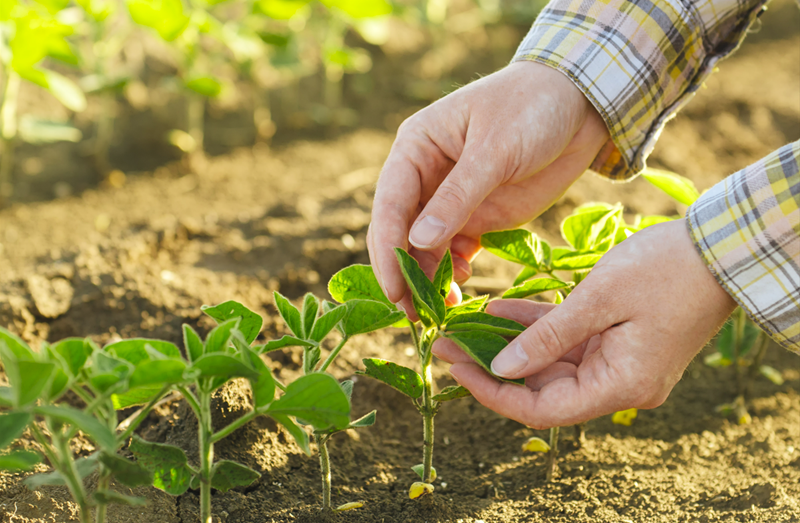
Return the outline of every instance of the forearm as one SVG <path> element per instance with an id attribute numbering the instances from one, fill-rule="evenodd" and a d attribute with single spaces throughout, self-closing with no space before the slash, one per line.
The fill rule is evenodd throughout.
<path id="1" fill-rule="evenodd" d="M 776 342 L 793 351 L 800 352 L 800 140 L 783 147 L 756 163 L 730 176 L 713 187 L 687 210 L 687 223 L 698 251 L 718 281 L 757 324 L 763 328 Z"/>

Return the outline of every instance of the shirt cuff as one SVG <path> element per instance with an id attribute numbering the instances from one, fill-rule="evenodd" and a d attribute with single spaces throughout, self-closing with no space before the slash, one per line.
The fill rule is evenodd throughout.
<path id="1" fill-rule="evenodd" d="M 591 169 L 613 180 L 626 180 L 641 172 L 665 124 L 694 94 L 713 70 L 717 61 L 735 49 L 766 1 L 708 0 L 696 3 L 667 0 L 652 2 L 648 0 L 618 0 L 585 2 L 581 0 L 552 0 L 540 14 L 526 37 L 520 45 L 512 61 L 534 61 L 558 69 L 572 79 L 602 116 L 610 132 L 610 140 L 597 156 Z"/>
<path id="2" fill-rule="evenodd" d="M 800 141 L 782 147 L 757 163 L 728 177 L 701 196 L 687 211 L 687 225 L 698 251 L 718 281 L 752 319 L 778 343 L 789 350 L 800 353 Z"/>

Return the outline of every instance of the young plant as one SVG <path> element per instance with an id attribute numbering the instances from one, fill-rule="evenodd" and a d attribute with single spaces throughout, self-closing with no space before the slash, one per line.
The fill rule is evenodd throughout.
<path id="1" fill-rule="evenodd" d="M 554 303 L 561 303 L 578 283 L 583 280 L 605 252 L 634 232 L 641 229 L 643 220 L 638 218 L 635 225 L 625 224 L 621 205 L 611 205 L 603 203 L 591 203 L 578 208 L 561 223 L 561 233 L 568 246 L 554 247 L 528 230 L 520 229 L 493 232 L 482 235 L 481 244 L 486 250 L 502 258 L 523 265 L 522 269 L 514 281 L 514 286 L 503 294 L 503 298 L 526 298 L 548 291 L 554 291 Z M 549 444 L 538 438 L 531 438 L 522 446 L 525 450 L 547 452 L 546 481 L 551 481 L 557 466 L 559 427 L 555 427 L 550 430 Z M 576 425 L 576 440 L 580 446 L 583 440 L 583 424 Z M 566 271 L 571 273 L 571 278 L 560 278 L 555 271 Z"/>
<path id="2" fill-rule="evenodd" d="M 279 313 L 292 333 L 266 346 L 265 351 L 277 350 L 289 346 L 299 346 L 303 348 L 303 375 L 314 375 L 326 371 L 350 339 L 354 336 L 379 329 L 396 322 L 404 317 L 402 313 L 390 311 L 384 315 L 385 306 L 373 306 L 368 302 L 359 306 L 355 301 L 344 305 L 334 305 L 326 301 L 321 301 L 311 293 L 305 295 L 301 309 L 296 308 L 286 297 L 275 291 L 274 297 Z M 331 503 L 331 478 L 328 442 L 333 435 L 349 428 L 357 429 L 372 426 L 376 419 L 376 410 L 344 426 L 333 426 L 325 428 L 315 428 L 313 433 L 318 445 L 322 482 L 322 511 L 342 511 L 360 507 L 361 502 L 347 503 L 333 510 Z M 321 357 L 323 340 L 336 328 L 342 335 L 341 339 L 322 362 Z M 354 381 L 347 380 L 339 384 L 350 402 Z"/>
<path id="3" fill-rule="evenodd" d="M 33 83 L 47 90 L 67 108 L 76 112 L 84 111 L 86 104 L 84 94 L 78 86 L 62 75 L 41 65 L 48 57 L 72 65 L 78 65 L 78 58 L 66 38 L 73 33 L 73 27 L 57 19 L 53 14 L 66 7 L 68 2 L 45 2 L 35 3 L 24 0 L 3 0 L 0 4 L 0 141 L 2 145 L 0 160 L 0 203 L 13 193 L 14 150 L 18 139 L 33 143 L 46 143 L 64 140 L 76 142 L 81 140 L 81 132 L 72 126 L 61 122 L 37 119 L 27 116 L 20 118 L 17 109 L 22 81 Z"/>
<path id="4" fill-rule="evenodd" d="M 432 492 L 436 473 L 433 463 L 434 437 L 434 418 L 442 403 L 471 395 L 461 386 L 449 386 L 435 395 L 431 371 L 433 343 L 441 336 L 452 340 L 486 370 L 490 371 L 491 360 L 525 327 L 514 321 L 496 317 L 484 312 L 487 297 L 468 298 L 460 304 L 448 307 L 445 300 L 451 291 L 453 271 L 452 260 L 449 250 L 443 257 L 433 279 L 429 279 L 414 259 L 402 249 L 396 249 L 397 258 L 406 281 L 413 295 L 413 306 L 420 320 L 409 326 L 419 362 L 420 372 L 383 359 L 369 358 L 362 360 L 366 368 L 358 373 L 381 381 L 412 399 L 423 418 L 423 461 L 411 468 L 418 474 L 421 481 L 412 484 L 408 495 L 413 499 Z M 384 327 L 408 325 L 406 321 L 398 322 L 405 317 L 384 295 L 370 266 L 356 265 L 344 269 L 333 276 L 328 289 L 335 300 L 353 309 L 346 319 L 345 332 L 357 332 L 358 326 L 364 324 L 380 325 Z"/>
<path id="5" fill-rule="evenodd" d="M 143 370 L 155 355 L 170 350 L 169 345 L 155 340 L 131 340 L 100 349 L 89 339 L 68 338 L 52 345 L 44 344 L 39 353 L 34 352 L 21 339 L 0 328 L 0 355 L 11 386 L 0 388 L 0 406 L 11 407 L 10 411 L 0 416 L 0 450 L 19 437 L 27 427 L 54 469 L 51 473 L 34 475 L 24 481 L 31 490 L 44 485 L 66 485 L 76 503 L 81 523 L 88 523 L 91 519 L 90 507 L 95 507 L 95 522 L 105 522 L 107 504 L 111 503 L 137 505 L 143 504 L 145 499 L 132 497 L 109 490 L 112 477 L 124 486 L 135 487 L 150 484 L 153 477 L 148 470 L 119 456 L 117 452 L 130 435 L 147 416 L 152 408 L 168 391 L 169 387 Z M 0 457 L 0 468 L 29 470 L 41 460 L 37 453 L 18 451 Z M 117 418 L 115 410 L 136 401 L 138 397 L 146 403 L 121 434 L 117 434 Z M 76 459 L 70 450 L 70 441 L 81 430 L 99 449 L 90 456 Z M 66 391 L 72 391 L 86 403 L 82 410 L 57 403 Z M 128 354 L 137 353 L 144 365 L 139 366 L 117 356 L 113 347 L 121 347 L 124 343 Z M 82 479 L 96 471 L 99 477 L 96 490 L 90 494 L 86 490 Z M 151 387 L 145 401 L 140 388 L 143 384 Z M 44 421 L 45 431 L 37 424 L 37 419 Z"/>
<path id="6" fill-rule="evenodd" d="M 260 478 L 259 473 L 241 464 L 229 460 L 214 461 L 214 445 L 259 415 L 269 416 L 285 427 L 306 454 L 310 454 L 308 434 L 290 418 L 300 418 L 318 430 L 340 429 L 349 426 L 350 404 L 345 393 L 334 378 L 324 372 L 303 376 L 285 387 L 276 381 L 259 355 L 275 347 L 275 342 L 251 347 L 262 326 L 262 318 L 237 302 L 230 301 L 213 307 L 203 307 L 203 311 L 219 323 L 204 340 L 189 326 L 184 324 L 183 331 L 187 360 L 177 357 L 159 361 L 158 376 L 170 376 L 198 419 L 198 438 L 200 453 L 200 467 L 191 466 L 183 450 L 174 446 L 147 442 L 135 436 L 129 447 L 141 464 L 154 474 L 153 485 L 172 495 L 180 495 L 190 488 L 200 488 L 201 523 L 211 523 L 211 488 L 226 491 L 237 486 L 245 486 Z M 212 425 L 211 399 L 213 392 L 233 378 L 246 378 L 250 385 L 253 409 L 217 432 Z M 276 399 L 276 388 L 284 393 Z"/>
<path id="7" fill-rule="evenodd" d="M 716 351 L 703 360 L 710 367 L 727 367 L 733 365 L 736 373 L 736 395 L 732 402 L 718 406 L 717 410 L 725 414 L 734 413 L 739 424 L 748 424 L 752 420 L 746 405 L 753 380 L 760 374 L 777 385 L 783 384 L 783 378 L 777 370 L 761 363 L 769 346 L 769 338 L 748 317 L 742 308 L 737 308 L 718 334 L 715 346 Z M 642 175 L 646 180 L 681 204 L 688 206 L 694 203 L 700 195 L 692 181 L 673 172 L 655 169 L 647 169 Z"/>

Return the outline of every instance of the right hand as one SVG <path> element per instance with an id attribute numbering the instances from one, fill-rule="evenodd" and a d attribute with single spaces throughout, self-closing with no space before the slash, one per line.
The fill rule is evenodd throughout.
<path id="1" fill-rule="evenodd" d="M 372 265 L 387 297 L 413 315 L 410 299 L 393 250 L 397 247 L 408 249 L 430 277 L 446 249 L 450 248 L 453 256 L 455 282 L 462 283 L 471 276 L 470 263 L 480 250 L 480 235 L 486 232 L 516 227 L 533 219 L 553 204 L 588 167 L 608 138 L 608 131 L 601 117 L 573 82 L 558 70 L 532 62 L 518 62 L 462 88 L 415 114 L 402 124 L 378 182 L 367 241 Z"/>

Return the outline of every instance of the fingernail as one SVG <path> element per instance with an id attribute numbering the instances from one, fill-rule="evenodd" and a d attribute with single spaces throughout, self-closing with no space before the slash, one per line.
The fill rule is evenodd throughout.
<path id="1" fill-rule="evenodd" d="M 492 372 L 496 375 L 503 377 L 507 377 L 513 375 L 524 368 L 528 361 L 528 356 L 519 343 L 514 341 L 501 351 L 493 360 L 491 366 Z"/>
<path id="2" fill-rule="evenodd" d="M 407 315 L 407 312 L 401 303 L 396 303 L 395 305 L 399 311 L 400 311 Z"/>
<path id="3" fill-rule="evenodd" d="M 419 248 L 426 248 L 434 245 L 437 241 L 444 233 L 446 229 L 446 224 L 441 220 L 432 216 L 426 216 L 415 225 L 412 230 L 409 237 L 410 242 L 415 246 Z"/>
<path id="4" fill-rule="evenodd" d="M 460 382 L 456 374 L 453 371 L 451 366 L 451 368 L 449 372 L 453 380 L 460 385 Z"/>

